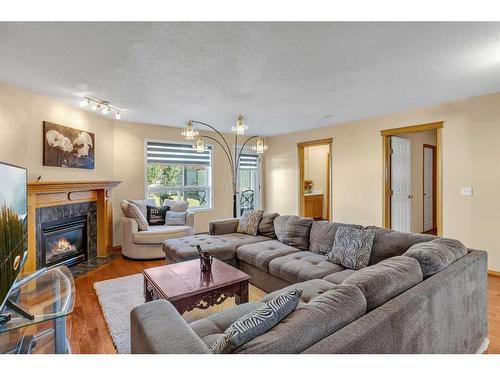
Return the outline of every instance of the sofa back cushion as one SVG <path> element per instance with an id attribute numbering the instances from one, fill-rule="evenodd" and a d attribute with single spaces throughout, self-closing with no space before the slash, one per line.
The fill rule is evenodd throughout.
<path id="1" fill-rule="evenodd" d="M 310 232 L 310 239 L 309 250 L 315 253 L 323 255 L 327 255 L 332 249 L 336 233 L 338 228 L 343 225 L 348 225 L 359 229 L 364 228 L 360 225 L 345 224 L 337 222 L 323 221 L 313 221 Z"/>
<path id="2" fill-rule="evenodd" d="M 274 219 L 280 215 L 277 213 L 271 213 L 263 216 L 258 226 L 258 235 L 260 235 L 268 237 L 272 239 L 277 239 L 274 226 Z"/>
<path id="3" fill-rule="evenodd" d="M 467 254 L 467 249 L 460 241 L 447 238 L 437 238 L 428 242 L 418 243 L 410 247 L 404 254 L 406 256 L 417 260 L 420 265 L 424 277 L 428 277 L 433 275 Z"/>
<path id="4" fill-rule="evenodd" d="M 275 217 L 274 224 L 276 235 L 279 241 L 287 245 L 295 247 L 301 250 L 309 250 L 309 239 L 311 226 L 313 222 L 313 219 L 290 215 L 284 215 Z"/>
<path id="5" fill-rule="evenodd" d="M 404 253 L 413 245 L 417 243 L 433 240 L 437 238 L 436 236 L 424 234 L 417 234 L 401 232 L 383 228 L 372 226 L 366 228 L 375 228 L 375 235 L 369 264 L 372 265 L 390 257 L 402 255 Z"/>
<path id="6" fill-rule="evenodd" d="M 423 277 L 419 263 L 414 259 L 404 256 L 396 256 L 360 270 L 350 275 L 343 281 L 342 285 L 353 285 L 359 288 L 365 297 L 367 304 L 367 311 L 370 311 L 380 306 L 396 296 L 409 289 L 422 281 Z"/>
<path id="7" fill-rule="evenodd" d="M 366 301 L 362 293 L 357 287 L 350 285 L 336 285 L 330 284 L 328 290 L 298 306 L 296 310 L 269 331 L 255 338 L 238 348 L 234 353 L 262 354 L 266 353 L 275 354 L 299 353 L 315 343 L 352 322 L 366 313 Z M 293 286 L 302 289 L 302 283 Z"/>

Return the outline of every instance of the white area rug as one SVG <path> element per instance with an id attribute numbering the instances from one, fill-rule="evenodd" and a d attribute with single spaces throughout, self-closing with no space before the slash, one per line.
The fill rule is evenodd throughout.
<path id="1" fill-rule="evenodd" d="M 106 322 L 108 326 L 113 342 L 119 354 L 129 354 L 131 350 L 130 347 L 130 312 L 134 307 L 144 303 L 143 290 L 143 276 L 140 274 L 133 275 L 99 282 L 94 283 L 94 287 Z M 234 306 L 234 298 L 229 298 L 221 304 L 217 305 L 205 310 L 195 309 L 182 315 L 187 322 L 191 322 L 200 319 L 218 311 Z M 249 300 L 259 300 L 264 297 L 265 293 L 249 283 Z"/>

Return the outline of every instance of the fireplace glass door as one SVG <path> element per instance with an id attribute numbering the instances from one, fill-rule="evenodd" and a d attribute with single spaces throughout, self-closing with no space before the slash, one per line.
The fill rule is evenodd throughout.
<path id="1" fill-rule="evenodd" d="M 85 259 L 87 251 L 87 218 L 86 217 L 70 218 L 66 219 L 44 224 L 42 230 L 42 241 L 43 247 L 42 256 L 43 266 L 47 267 L 57 264 L 62 264 L 69 265 L 77 263 Z"/>

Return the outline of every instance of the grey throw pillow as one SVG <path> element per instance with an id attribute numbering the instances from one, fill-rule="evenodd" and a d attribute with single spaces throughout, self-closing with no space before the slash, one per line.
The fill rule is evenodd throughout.
<path id="1" fill-rule="evenodd" d="M 350 226 L 342 226 L 337 229 L 332 251 L 328 254 L 328 261 L 341 265 L 346 268 L 357 270 L 368 266 L 370 259 L 371 252 L 375 235 L 375 228 L 369 228 L 361 229 Z"/>
<path id="2" fill-rule="evenodd" d="M 277 213 L 269 213 L 271 214 L 264 215 L 261 220 L 258 226 L 258 235 L 260 235 L 268 237 L 272 239 L 277 239 L 274 227 L 274 219 L 280 215 Z"/>
<path id="3" fill-rule="evenodd" d="M 237 233 L 247 234 L 256 236 L 258 231 L 258 226 L 261 219 L 263 215 L 263 210 L 246 210 L 243 214 L 239 221 L 237 228 Z"/>
<path id="4" fill-rule="evenodd" d="M 309 239 L 311 226 L 314 221 L 310 218 L 305 218 L 297 216 L 287 215 L 275 217 L 274 226 L 277 238 L 282 243 L 303 250 L 309 250 Z"/>
<path id="5" fill-rule="evenodd" d="M 171 225 L 175 226 L 176 225 L 181 225 L 181 226 L 186 224 L 186 219 L 188 212 L 174 212 L 170 210 L 166 212 L 165 219 L 165 225 Z"/>
<path id="6" fill-rule="evenodd" d="M 165 199 L 163 202 L 163 206 L 167 206 L 170 207 L 170 211 L 177 212 L 185 212 L 188 210 L 189 206 L 189 202 L 187 201 L 178 201 L 169 199 Z"/>
<path id="7" fill-rule="evenodd" d="M 236 348 L 265 333 L 271 329 L 292 312 L 296 309 L 303 290 L 295 288 L 283 293 L 279 295 L 267 303 L 259 307 L 254 311 L 245 315 L 230 325 L 219 339 L 212 345 L 211 351 L 216 354 L 225 354 L 233 352 Z"/>

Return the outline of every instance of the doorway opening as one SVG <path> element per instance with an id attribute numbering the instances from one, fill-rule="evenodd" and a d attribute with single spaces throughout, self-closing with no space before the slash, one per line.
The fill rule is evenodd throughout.
<path id="1" fill-rule="evenodd" d="M 298 144 L 299 166 L 299 189 L 300 215 L 306 217 L 310 217 L 316 220 L 331 220 L 331 164 L 332 138 L 300 143 Z"/>
<path id="2" fill-rule="evenodd" d="M 383 183 L 383 222 L 385 227 L 403 232 L 424 233 L 442 235 L 442 216 L 441 212 L 442 204 L 441 171 L 441 133 L 443 122 L 385 130 L 381 132 L 383 143 L 384 178 Z"/>

